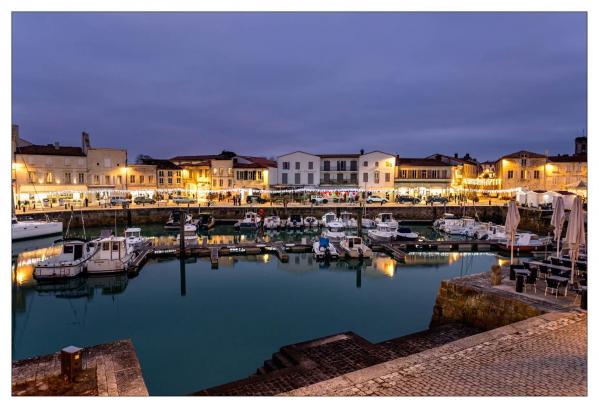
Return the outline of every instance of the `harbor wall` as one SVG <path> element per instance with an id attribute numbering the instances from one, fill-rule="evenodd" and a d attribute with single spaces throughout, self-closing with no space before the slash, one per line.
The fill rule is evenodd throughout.
<path id="1" fill-rule="evenodd" d="M 249 207 L 215 206 L 210 207 L 186 206 L 151 207 L 119 208 L 92 208 L 74 211 L 71 223 L 72 228 L 81 226 L 81 211 L 86 226 L 113 226 L 116 218 L 117 223 L 121 225 L 129 222 L 133 225 L 140 225 L 152 223 L 164 223 L 168 218 L 170 211 L 176 208 L 189 211 L 193 214 L 200 212 L 211 212 L 217 221 L 233 221 L 241 219 L 247 211 L 263 208 L 268 215 L 277 215 L 285 218 L 292 214 L 299 214 L 305 217 L 309 215 L 320 217 L 327 212 L 336 212 L 347 211 L 357 214 L 361 207 L 335 206 L 303 206 L 299 207 L 267 206 L 253 208 Z M 383 207 L 375 206 L 366 207 L 364 217 L 373 218 L 380 212 L 392 212 L 396 219 L 408 222 L 432 223 L 435 219 L 442 217 L 444 213 L 451 213 L 460 216 L 476 217 L 482 221 L 490 221 L 503 225 L 507 211 L 507 206 L 409 206 L 403 205 L 391 206 L 387 205 Z M 519 228 L 545 235 L 550 231 L 550 212 L 522 208 L 520 212 L 521 220 Z M 66 225 L 72 214 L 70 210 L 60 211 L 54 210 L 48 213 L 51 218 L 61 220 Z M 31 216 L 35 218 L 43 218 L 45 214 L 35 213 L 18 213 L 18 217 Z"/>

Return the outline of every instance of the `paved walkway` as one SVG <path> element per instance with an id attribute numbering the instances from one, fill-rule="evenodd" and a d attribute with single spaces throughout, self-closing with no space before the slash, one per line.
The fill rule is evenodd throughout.
<path id="1" fill-rule="evenodd" d="M 587 396 L 587 313 L 572 312 L 564 313 L 554 312 L 465 338 L 416 354 L 360 370 L 283 394 L 300 396 L 309 395 L 367 396 L 371 395 L 406 396 Z"/>

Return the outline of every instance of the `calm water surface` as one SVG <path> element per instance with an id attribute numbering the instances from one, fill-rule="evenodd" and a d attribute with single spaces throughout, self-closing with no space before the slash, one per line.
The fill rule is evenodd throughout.
<path id="1" fill-rule="evenodd" d="M 49 255 L 53 238 L 17 243 L 13 248 L 13 254 L 20 254 L 13 267 L 13 309 L 12 358 L 19 359 L 54 352 L 67 345 L 92 345 L 130 337 L 135 346 L 150 395 L 180 395 L 245 377 L 253 372 L 281 346 L 345 331 L 353 331 L 373 342 L 377 342 L 426 329 L 430 321 L 433 305 L 440 281 L 448 278 L 488 270 L 497 260 L 494 254 L 416 254 L 408 257 L 404 265 L 382 254 L 367 262 L 332 262 L 327 265 L 315 261 L 310 254 L 290 254 L 289 263 L 281 263 L 272 255 L 221 258 L 219 269 L 212 269 L 207 259 L 189 259 L 183 263 L 174 258 L 149 261 L 134 278 L 125 275 L 79 278 L 63 284 L 38 284 L 31 278 L 32 264 L 44 254 Z M 235 235 L 230 227 L 219 228 L 207 237 L 211 242 L 242 242 L 256 239 L 251 234 Z M 159 236 L 163 240 L 171 239 L 160 226 L 143 227 L 144 234 Z M 426 227 L 413 227 L 431 238 L 436 238 L 433 231 Z M 297 240 L 303 235 L 283 234 L 272 238 Z M 88 230 L 97 235 L 100 229 Z"/>

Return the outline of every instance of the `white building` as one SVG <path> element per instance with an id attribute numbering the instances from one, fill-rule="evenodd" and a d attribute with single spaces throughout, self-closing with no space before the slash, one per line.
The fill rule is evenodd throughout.
<path id="1" fill-rule="evenodd" d="M 373 151 L 359 156 L 359 188 L 367 190 L 387 190 L 391 193 L 394 188 L 395 156 L 392 154 L 379 151 Z"/>
<path id="2" fill-rule="evenodd" d="M 320 179 L 320 174 L 321 160 L 319 156 L 300 151 L 298 151 L 277 157 L 277 184 L 284 186 L 288 185 L 293 186 L 315 187 L 319 185 Z"/>

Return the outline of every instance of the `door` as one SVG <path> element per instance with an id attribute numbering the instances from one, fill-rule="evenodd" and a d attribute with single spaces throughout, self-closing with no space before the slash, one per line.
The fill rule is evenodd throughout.
<path id="1" fill-rule="evenodd" d="M 74 248 L 74 255 L 73 260 L 76 260 L 82 258 L 83 254 L 83 245 L 75 245 Z"/>

